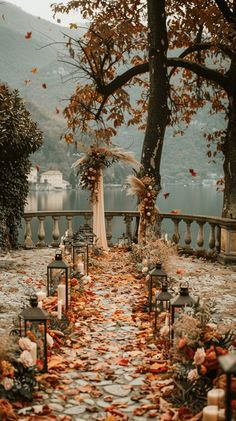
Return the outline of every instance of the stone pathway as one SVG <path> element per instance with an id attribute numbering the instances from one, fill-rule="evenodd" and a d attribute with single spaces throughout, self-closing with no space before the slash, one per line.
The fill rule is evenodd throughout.
<path id="1" fill-rule="evenodd" d="M 83 311 L 78 307 L 75 311 L 79 314 L 73 334 L 69 336 L 66 346 L 61 347 L 59 354 L 66 363 L 66 368 L 59 367 L 49 371 L 49 375 L 55 376 L 55 384 L 52 377 L 43 391 L 39 391 L 36 398 L 31 405 L 18 411 L 19 421 L 43 420 L 80 421 L 85 420 L 110 421 L 161 420 L 161 415 L 159 405 L 160 391 L 156 396 L 153 392 L 158 384 L 168 384 L 168 380 L 161 374 L 153 374 L 150 367 L 163 364 L 163 354 L 156 348 L 150 315 L 140 319 L 134 309 L 144 296 L 144 280 L 139 277 L 128 253 L 121 254 L 113 249 L 106 257 L 107 264 L 105 270 L 91 273 L 92 281 L 84 286 L 86 299 Z M 5 267 L 0 268 L 0 333 L 9 328 L 11 319 L 17 315 L 26 299 L 33 291 L 39 290 L 46 281 L 46 268 L 55 252 L 51 249 L 13 252 L 5 261 Z M 176 286 L 182 280 L 187 280 L 196 294 L 201 294 L 208 298 L 215 298 L 218 304 L 217 318 L 236 323 L 235 305 L 236 299 L 235 285 L 236 275 L 234 268 L 227 268 L 219 265 L 191 258 L 176 257 L 171 257 L 169 275 L 176 279 Z M 185 269 L 179 276 L 179 268 Z"/>

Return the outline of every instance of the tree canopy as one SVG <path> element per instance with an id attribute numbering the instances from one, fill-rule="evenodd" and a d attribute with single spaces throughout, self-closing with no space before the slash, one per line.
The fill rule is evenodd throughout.
<path id="1" fill-rule="evenodd" d="M 91 21 L 83 39 L 68 39 L 69 60 L 74 68 L 74 77 L 78 74 L 78 83 L 65 112 L 68 123 L 67 141 L 72 143 L 77 129 L 110 141 L 122 124 L 136 124 L 146 131 L 141 159 L 147 172 L 151 171 L 156 177 L 157 184 L 160 184 L 160 161 L 166 125 L 170 123 L 177 125 L 177 130 L 183 132 L 184 124 L 188 124 L 196 110 L 209 102 L 211 106 L 211 113 L 224 112 L 228 125 L 225 129 L 205 134 L 208 144 L 208 158 L 213 159 L 218 150 L 224 153 L 225 190 L 223 216 L 236 217 L 236 187 L 232 186 L 236 175 L 236 157 L 235 135 L 236 131 L 235 106 L 236 99 L 235 86 L 235 43 L 236 5 L 234 0 L 190 0 L 184 4 L 173 0 L 160 1 L 148 0 L 112 1 L 98 0 L 90 1 L 70 1 L 65 5 L 54 5 L 54 11 L 67 13 L 73 9 L 79 9 L 83 17 Z M 131 102 L 131 87 L 135 84 L 140 87 L 140 96 Z M 215 145 L 211 151 L 212 140 L 216 140 Z M 173 81 L 173 74 L 177 75 Z"/>
<path id="2" fill-rule="evenodd" d="M 28 184 L 27 175 L 29 174 L 31 165 L 30 155 L 40 148 L 42 144 L 42 133 L 37 129 L 37 125 L 32 121 L 29 113 L 26 109 L 23 101 L 16 90 L 11 91 L 6 85 L 2 84 L 0 86 L 0 247 L 5 248 L 17 247 L 18 228 L 20 224 L 27 198 L 28 192 Z"/>

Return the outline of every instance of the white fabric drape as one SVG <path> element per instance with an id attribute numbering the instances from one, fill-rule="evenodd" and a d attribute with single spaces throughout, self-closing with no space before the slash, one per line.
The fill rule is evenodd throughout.
<path id="1" fill-rule="evenodd" d="M 97 200 L 94 201 L 93 206 L 93 231 L 96 236 L 96 245 L 106 250 L 108 249 L 107 241 L 106 236 L 105 217 L 104 210 L 104 203 L 103 182 L 103 174 L 101 170 L 100 175 L 98 180 L 97 191 Z"/>

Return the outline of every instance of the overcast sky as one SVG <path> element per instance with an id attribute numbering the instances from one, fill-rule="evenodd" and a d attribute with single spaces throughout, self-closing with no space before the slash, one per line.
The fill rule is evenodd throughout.
<path id="1" fill-rule="evenodd" d="M 57 0 L 6 0 L 9 2 L 18 6 L 26 12 L 38 17 L 48 20 L 54 23 L 57 23 L 56 19 L 53 19 L 52 15 L 53 15 L 52 11 L 50 8 L 50 4 L 55 3 L 57 2 Z M 69 15 L 58 15 L 57 19 L 58 18 L 61 19 L 61 24 L 65 25 L 66 26 L 70 23 L 77 23 L 79 19 L 78 18 L 78 14 L 76 13 L 72 13 Z M 58 1 L 59 4 L 62 0 Z M 64 3 L 67 4 L 66 0 Z"/>

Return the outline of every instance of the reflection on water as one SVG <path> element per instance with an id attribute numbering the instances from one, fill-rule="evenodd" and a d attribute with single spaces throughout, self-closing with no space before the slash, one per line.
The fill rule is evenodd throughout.
<path id="1" fill-rule="evenodd" d="M 223 202 L 223 194 L 216 191 L 216 186 L 202 186 L 198 185 L 194 186 L 191 185 L 187 186 L 174 184 L 167 186 L 163 189 L 158 198 L 157 203 L 160 212 L 169 212 L 174 209 L 179 209 L 181 213 L 201 215 L 205 215 L 220 216 Z M 80 190 L 71 190 L 69 191 L 50 191 L 30 192 L 27 205 L 24 211 L 41 211 L 72 210 L 90 210 L 91 206 L 88 192 Z M 137 201 L 135 197 L 131 196 L 127 196 L 126 191 L 116 187 L 108 187 L 104 186 L 104 196 L 105 210 L 110 211 L 114 211 L 137 210 Z M 116 217 L 113 222 L 113 241 L 116 241 L 118 237 L 122 234 L 124 227 Z M 163 224 L 163 232 L 172 233 L 172 222 L 168 221 Z M 60 221 L 60 233 L 63 234 L 66 228 L 66 220 Z M 74 230 L 78 229 L 79 225 L 84 222 L 82 218 L 77 218 L 74 226 Z M 51 230 L 51 221 L 46 219 L 45 224 L 45 231 Z M 34 219 L 33 223 L 34 241 L 36 240 L 37 223 Z M 182 233 L 185 228 L 183 223 L 180 223 L 180 232 Z M 196 235 L 197 229 L 193 224 L 194 235 Z M 168 197 L 165 201 L 164 193 L 169 193 Z M 50 237 L 45 240 L 50 242 Z"/>
<path id="2" fill-rule="evenodd" d="M 157 202 L 160 212 L 169 212 L 174 209 L 179 209 L 181 213 L 200 214 L 205 215 L 220 216 L 222 207 L 223 194 L 216 191 L 215 186 L 170 185 L 165 187 L 159 195 Z M 30 192 L 27 205 L 24 211 L 77 210 L 86 210 L 91 209 L 88 192 L 80 190 L 71 190 L 67 191 L 50 191 Z M 127 196 L 126 191 L 116 187 L 104 187 L 104 196 L 105 210 L 109 211 L 116 210 L 136 210 L 136 198 L 132 196 Z M 166 200 L 164 197 L 164 192 L 170 194 Z"/>

